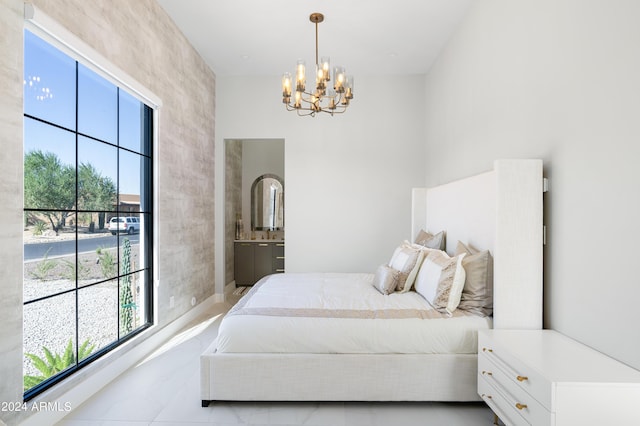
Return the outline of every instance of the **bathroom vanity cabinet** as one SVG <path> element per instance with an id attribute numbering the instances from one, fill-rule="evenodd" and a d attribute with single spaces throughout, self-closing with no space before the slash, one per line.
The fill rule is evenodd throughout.
<path id="1" fill-rule="evenodd" d="M 283 273 L 285 268 L 284 245 L 284 241 L 268 240 L 239 240 L 234 242 L 234 273 L 236 286 L 246 286 L 255 284 L 261 278 L 267 275 L 275 273 Z"/>

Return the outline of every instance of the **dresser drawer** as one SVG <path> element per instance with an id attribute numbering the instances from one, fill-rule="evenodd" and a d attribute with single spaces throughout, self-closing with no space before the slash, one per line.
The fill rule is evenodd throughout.
<path id="1" fill-rule="evenodd" d="M 499 369 L 484 354 L 478 356 L 478 373 L 485 383 L 489 384 L 504 401 L 507 406 L 513 409 L 530 424 L 535 425 L 547 425 L 551 424 L 552 414 L 535 399 L 532 395 L 528 393 L 520 386 L 512 381 L 503 371 Z"/>
<path id="2" fill-rule="evenodd" d="M 516 409 L 511 407 L 507 400 L 493 386 L 489 384 L 487 380 L 479 374 L 478 381 L 478 393 L 496 415 L 508 426 L 531 425 L 517 411 Z"/>
<path id="3" fill-rule="evenodd" d="M 484 368 L 493 370 L 502 378 L 503 386 L 507 386 L 507 382 L 511 382 L 509 389 L 519 388 L 525 394 L 530 395 L 548 411 L 551 411 L 552 385 L 543 375 L 529 367 L 510 353 L 509 351 L 499 345 L 483 333 L 479 333 L 479 341 L 478 352 L 479 362 L 483 362 Z"/>

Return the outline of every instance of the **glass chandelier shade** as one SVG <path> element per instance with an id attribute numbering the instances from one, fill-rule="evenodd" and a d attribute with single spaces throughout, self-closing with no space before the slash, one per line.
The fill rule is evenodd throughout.
<path id="1" fill-rule="evenodd" d="M 312 13 L 309 20 L 315 24 L 316 34 L 316 51 L 313 90 L 307 90 L 307 83 L 306 66 L 304 60 L 298 60 L 294 78 L 291 73 L 284 73 L 282 79 L 282 91 L 283 101 L 288 111 L 295 111 L 301 116 L 315 116 L 319 111 L 332 115 L 345 112 L 353 96 L 353 87 L 354 81 L 353 76 L 347 75 L 344 67 L 338 66 L 334 67 L 332 76 L 329 56 L 318 59 L 318 24 L 324 20 L 324 16 L 319 13 Z"/>

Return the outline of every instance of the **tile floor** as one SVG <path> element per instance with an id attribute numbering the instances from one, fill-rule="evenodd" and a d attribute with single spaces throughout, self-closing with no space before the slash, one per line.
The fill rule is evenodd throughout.
<path id="1" fill-rule="evenodd" d="M 230 306 L 219 304 L 214 310 L 193 323 L 140 363 L 122 375 L 64 418 L 58 425 L 69 426 L 129 426 L 156 425 L 160 426 L 213 425 L 226 426 L 257 425 L 363 426 L 388 425 L 393 426 L 436 425 L 459 426 L 490 426 L 493 422 L 493 415 L 484 403 L 217 403 L 202 409 L 199 394 L 199 355 L 215 338 L 221 318 Z"/>

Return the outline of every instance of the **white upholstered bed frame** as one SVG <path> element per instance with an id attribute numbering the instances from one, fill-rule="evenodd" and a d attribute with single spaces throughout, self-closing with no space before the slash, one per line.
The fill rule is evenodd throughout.
<path id="1" fill-rule="evenodd" d="M 477 354 L 299 354 L 263 353 L 217 353 L 214 342 L 200 358 L 202 405 L 207 406 L 210 401 L 480 401 L 477 391 Z M 542 301 L 543 187 L 542 164 L 541 160 L 496 160 L 492 171 L 436 187 L 413 189 L 412 237 L 421 229 L 437 232 L 444 229 L 447 234 L 447 251 L 451 253 L 458 239 L 480 249 L 490 249 L 494 258 L 494 328 L 514 328 L 537 329 L 542 327 Z"/>

